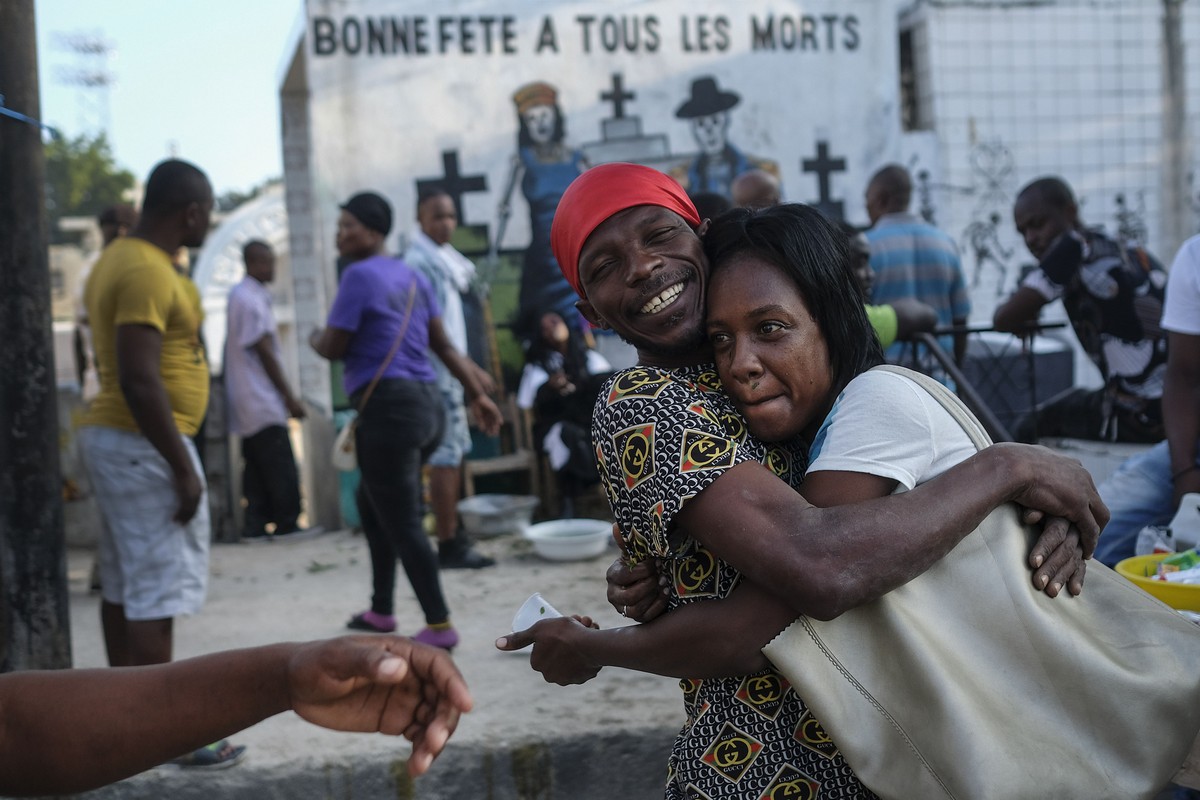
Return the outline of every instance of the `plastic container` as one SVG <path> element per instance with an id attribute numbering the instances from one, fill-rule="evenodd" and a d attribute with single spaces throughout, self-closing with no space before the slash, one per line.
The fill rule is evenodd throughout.
<path id="1" fill-rule="evenodd" d="M 1178 584 L 1154 579 L 1158 564 L 1164 558 L 1173 554 L 1159 553 L 1150 555 L 1136 556 L 1123 560 L 1116 565 L 1116 571 L 1139 587 L 1173 608 L 1181 610 L 1200 611 L 1200 585 Z"/>
<path id="2" fill-rule="evenodd" d="M 553 561 L 567 561 L 591 559 L 603 554 L 612 540 L 612 523 L 604 520 L 580 519 L 568 519 L 543 522 L 529 527 L 524 534 L 533 544 L 536 553 L 543 558 Z"/>
<path id="3" fill-rule="evenodd" d="M 512 631 L 522 631 L 531 627 L 540 620 L 560 617 L 562 616 L 539 592 L 535 592 L 522 605 L 514 617 L 512 625 Z"/>
<path id="4" fill-rule="evenodd" d="M 522 495 L 492 494 L 479 494 L 460 500 L 457 504 L 457 509 L 464 528 L 472 535 L 484 538 L 525 531 L 531 523 L 533 512 L 539 502 L 538 497 Z"/>

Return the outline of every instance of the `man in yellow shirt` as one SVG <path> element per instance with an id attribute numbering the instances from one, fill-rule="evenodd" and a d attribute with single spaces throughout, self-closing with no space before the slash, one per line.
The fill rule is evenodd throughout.
<path id="1" fill-rule="evenodd" d="M 100 390 L 84 417 L 79 436 L 103 523 L 99 549 L 103 629 L 110 666 L 134 666 L 169 662 L 172 657 L 174 616 L 198 612 L 204 602 L 207 582 L 210 529 L 203 474 L 191 437 L 196 431 L 208 405 L 209 373 L 199 335 L 201 314 L 194 286 L 174 269 L 170 257 L 180 246 L 199 247 L 207 234 L 213 203 L 213 188 L 202 171 L 185 161 L 167 160 L 156 166 L 148 179 L 140 220 L 130 235 L 108 246 L 93 269 L 84 291 L 98 365 Z M 240 749 L 221 742 L 191 759 L 203 765 L 223 765 L 241 756 Z"/>

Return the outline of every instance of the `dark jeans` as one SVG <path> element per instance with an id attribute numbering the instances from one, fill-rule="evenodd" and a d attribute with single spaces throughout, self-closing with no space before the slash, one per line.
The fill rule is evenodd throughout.
<path id="1" fill-rule="evenodd" d="M 254 536 L 263 535 L 266 524 L 275 523 L 277 533 L 286 533 L 295 529 L 300 511 L 300 497 L 298 472 L 287 428 L 281 425 L 267 427 L 251 436 L 242 439 L 241 447 L 244 465 L 243 478 L 243 495 L 246 500 L 244 535 Z"/>
<path id="2" fill-rule="evenodd" d="M 398 379 L 381 380 L 358 419 L 356 427 L 357 457 L 362 477 L 356 500 L 371 556 L 374 590 L 370 609 L 382 615 L 393 614 L 397 556 L 401 562 L 429 624 L 445 622 L 450 615 L 441 589 L 437 558 L 421 524 L 421 467 L 440 442 L 444 426 L 444 407 L 435 384 Z M 350 399 L 357 406 L 358 393 Z"/>

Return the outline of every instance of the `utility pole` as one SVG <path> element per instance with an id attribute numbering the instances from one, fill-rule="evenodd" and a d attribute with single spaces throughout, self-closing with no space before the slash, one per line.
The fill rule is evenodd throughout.
<path id="1" fill-rule="evenodd" d="M 1192 209 L 1189 196 L 1188 173 L 1191 163 L 1187 125 L 1187 93 L 1182 11 L 1183 0 L 1163 0 L 1163 96 L 1164 142 L 1162 168 L 1164 234 L 1167 240 L 1164 252 L 1173 253 L 1191 233 L 1190 219 Z"/>
<path id="2" fill-rule="evenodd" d="M 0 672 L 22 669 L 70 667 L 71 659 L 52 333 L 44 185 L 44 157 L 41 129 L 29 121 L 0 114 L 0 232 L 0 365 Z M 34 0 L 5 0 L 4 24 L 0 26 L 0 91 L 7 109 L 34 120 L 40 119 L 35 28 Z"/>

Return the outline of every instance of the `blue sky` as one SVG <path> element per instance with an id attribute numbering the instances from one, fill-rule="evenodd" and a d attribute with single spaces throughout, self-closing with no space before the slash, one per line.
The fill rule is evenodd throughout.
<path id="1" fill-rule="evenodd" d="M 62 72 L 97 63 L 79 58 L 61 43 L 61 34 L 99 36 L 116 50 L 105 66 L 116 82 L 108 91 L 108 131 L 117 163 L 143 180 L 156 162 L 173 154 L 199 164 L 210 176 L 218 194 L 229 189 L 244 190 L 282 173 L 278 115 L 277 78 L 288 38 L 304 4 L 301 0 L 36 0 L 39 76 L 42 118 L 71 138 L 101 124 L 102 93 L 91 98 L 59 79 Z"/>

